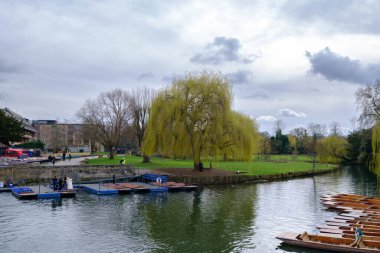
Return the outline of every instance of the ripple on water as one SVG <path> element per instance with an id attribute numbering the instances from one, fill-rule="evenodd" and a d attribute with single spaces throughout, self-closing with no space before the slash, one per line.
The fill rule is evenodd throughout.
<path id="1" fill-rule="evenodd" d="M 284 231 L 302 232 L 307 231 L 315 232 L 315 226 L 321 224 L 324 220 L 337 214 L 324 210 L 319 199 L 321 195 L 340 192 L 368 194 L 378 196 L 376 182 L 372 176 L 354 168 L 334 173 L 308 178 L 235 187 L 208 187 L 198 192 L 157 194 L 134 194 L 123 196 L 100 197 L 79 191 L 75 199 L 24 201 L 17 200 L 9 193 L 0 193 L 0 223 L 7 230 L 0 230 L 0 239 L 1 249 L 5 252 L 38 252 L 67 252 L 67 244 L 72 252 L 251 252 L 314 252 L 281 245 L 275 236 Z"/>

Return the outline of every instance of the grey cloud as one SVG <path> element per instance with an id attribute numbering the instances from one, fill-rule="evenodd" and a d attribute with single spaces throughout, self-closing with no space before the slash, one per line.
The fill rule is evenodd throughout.
<path id="1" fill-rule="evenodd" d="M 248 84 L 252 82 L 253 80 L 254 75 L 253 74 L 251 71 L 243 70 L 239 70 L 239 71 L 227 74 L 228 79 L 229 79 L 232 84 Z"/>
<path id="2" fill-rule="evenodd" d="M 5 91 L 1 90 L 0 91 L 0 103 L 2 101 L 6 101 L 7 99 L 7 93 Z"/>
<path id="3" fill-rule="evenodd" d="M 178 74 L 174 73 L 171 75 L 166 75 L 161 78 L 162 81 L 167 84 L 168 83 L 172 83 L 173 81 L 174 80 L 183 78 L 187 75 L 185 74 Z"/>
<path id="4" fill-rule="evenodd" d="M 199 64 L 203 64 L 218 65 L 224 62 L 237 62 L 241 63 L 246 64 L 252 63 L 254 59 L 252 55 L 242 56 L 239 51 L 241 47 L 239 40 L 235 38 L 215 37 L 214 41 L 210 44 L 207 45 L 202 53 L 198 53 L 191 57 L 190 60 L 191 62 Z"/>
<path id="5" fill-rule="evenodd" d="M 278 111 L 278 115 L 286 117 L 306 117 L 306 114 L 302 112 L 297 112 L 293 110 L 289 109 L 281 109 Z"/>
<path id="6" fill-rule="evenodd" d="M 23 66 L 19 65 L 14 65 L 6 63 L 4 60 L 0 59 L 0 73 L 14 73 L 21 72 L 24 68 Z"/>
<path id="7" fill-rule="evenodd" d="M 284 2 L 280 9 L 281 10 L 280 15 L 290 19 L 299 25 L 310 26 L 310 24 L 321 25 L 321 31 L 327 32 L 332 31 L 340 33 L 344 32 L 361 33 L 380 33 L 380 26 L 378 25 L 380 22 L 380 1 L 366 0 L 346 0 L 342 2 L 341 0 L 320 0 L 316 1 L 294 0 Z"/>
<path id="8" fill-rule="evenodd" d="M 315 74 L 320 74 L 328 80 L 332 80 L 345 81 L 355 83 L 366 83 L 374 81 L 380 77 L 380 64 L 372 64 L 365 66 L 362 65 L 359 60 L 353 60 L 346 56 L 342 56 L 338 54 L 333 52 L 327 47 L 326 48 L 314 54 L 309 53 L 311 52 L 306 52 L 305 56 L 308 58 L 311 65 L 310 73 Z"/>
<path id="9" fill-rule="evenodd" d="M 146 79 L 150 79 L 154 77 L 154 74 L 151 72 L 144 72 L 146 73 L 142 73 L 136 78 L 141 81 L 142 80 Z"/>
<path id="10" fill-rule="evenodd" d="M 265 91 L 260 89 L 249 92 L 244 91 L 244 95 L 241 96 L 241 98 L 246 99 L 271 99 L 271 96 Z"/>

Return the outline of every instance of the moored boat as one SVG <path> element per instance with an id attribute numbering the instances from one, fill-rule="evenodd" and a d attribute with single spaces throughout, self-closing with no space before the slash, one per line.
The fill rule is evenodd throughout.
<path id="1" fill-rule="evenodd" d="M 319 249 L 328 251 L 333 252 L 345 252 L 364 253 L 375 252 L 380 253 L 380 241 L 363 240 L 365 247 L 358 248 L 349 246 L 354 242 L 354 238 L 345 238 L 333 236 L 317 235 L 307 234 L 306 232 L 302 234 L 291 232 L 286 232 L 275 237 L 287 244 L 308 248 Z"/>
<path id="2" fill-rule="evenodd" d="M 31 189 L 32 188 L 24 187 L 13 187 L 12 190 L 12 194 L 16 197 L 20 199 L 33 199 L 37 198 L 38 194 Z"/>

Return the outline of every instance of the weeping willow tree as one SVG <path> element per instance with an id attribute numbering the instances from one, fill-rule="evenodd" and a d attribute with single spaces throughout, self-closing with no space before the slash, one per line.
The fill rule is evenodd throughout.
<path id="1" fill-rule="evenodd" d="M 143 143 L 143 152 L 148 155 L 157 153 L 176 158 L 193 158 L 194 168 L 199 170 L 202 158 L 211 156 L 215 158 L 223 157 L 231 159 L 249 160 L 256 149 L 256 140 L 258 133 L 256 123 L 246 116 L 231 110 L 232 98 L 230 84 L 224 76 L 214 73 L 204 72 L 200 74 L 190 74 L 183 78 L 173 80 L 172 85 L 158 93 L 151 107 L 151 114 L 148 123 Z"/>
<path id="2" fill-rule="evenodd" d="M 379 155 L 380 149 L 380 122 L 377 122 L 373 128 L 372 131 L 372 160 L 371 165 L 370 167 L 372 171 L 378 175 L 380 175 L 380 153 Z"/>
<path id="3" fill-rule="evenodd" d="M 364 87 L 359 88 L 355 93 L 357 105 L 361 112 L 359 119 L 360 124 L 364 128 L 372 128 L 372 160 L 370 163 L 370 169 L 380 177 L 380 155 L 379 157 L 380 149 L 380 81 L 376 81 L 373 85 L 370 84 Z"/>
<path id="4" fill-rule="evenodd" d="M 338 164 L 346 157 L 347 153 L 347 142 L 345 138 L 336 136 L 331 136 L 318 140 L 317 145 L 317 157 L 320 163 L 329 163 Z"/>

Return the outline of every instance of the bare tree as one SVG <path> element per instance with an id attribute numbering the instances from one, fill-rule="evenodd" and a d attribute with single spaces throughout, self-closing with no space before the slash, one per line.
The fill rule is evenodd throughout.
<path id="1" fill-rule="evenodd" d="M 138 145 L 141 152 L 142 143 L 145 133 L 146 127 L 148 122 L 152 101 L 154 100 L 156 93 L 154 89 L 143 88 L 145 89 L 138 89 L 133 91 L 131 97 L 131 112 L 133 119 L 133 125 L 136 135 L 138 141 Z M 143 162 L 149 162 L 149 156 L 144 155 L 143 154 L 144 158 Z"/>
<path id="2" fill-rule="evenodd" d="M 301 153 L 305 152 L 305 149 L 307 145 L 308 135 L 307 129 L 306 129 L 302 127 L 297 127 L 299 128 L 295 128 L 289 131 L 289 134 L 295 137 L 296 139 L 296 144 L 295 149 L 296 147 L 296 153 Z"/>
<path id="3" fill-rule="evenodd" d="M 264 157 L 264 160 L 268 160 L 271 153 L 271 147 L 270 136 L 268 132 L 266 131 L 259 134 L 261 135 L 261 136 L 259 144 L 259 149 L 261 153 Z"/>
<path id="4" fill-rule="evenodd" d="M 340 124 L 339 123 L 334 121 L 335 122 L 330 123 L 329 128 L 330 128 L 329 130 L 330 136 L 340 136 L 342 135 L 341 128 Z"/>
<path id="5" fill-rule="evenodd" d="M 101 93 L 95 100 L 87 100 L 83 107 L 79 110 L 77 114 L 84 124 L 91 128 L 91 131 L 94 131 L 98 142 L 109 148 L 109 155 L 110 159 L 113 159 L 115 154 L 115 150 L 120 144 L 123 137 L 126 136 L 128 128 L 128 124 L 131 119 L 130 108 L 130 96 L 128 92 L 120 89 L 116 89 L 111 91 Z"/>
<path id="6" fill-rule="evenodd" d="M 327 135 L 327 129 L 326 125 L 317 123 L 312 123 L 312 122 L 308 124 L 308 128 L 311 136 L 316 136 L 316 138 L 321 138 Z"/>
<path id="7" fill-rule="evenodd" d="M 362 88 L 360 88 L 355 92 L 356 101 L 358 109 L 361 109 L 361 113 L 359 119 L 359 121 L 362 127 L 372 127 L 376 122 L 380 120 L 380 79 L 373 85 L 368 85 Z"/>
<path id="8" fill-rule="evenodd" d="M 302 127 L 297 127 L 299 128 L 295 128 L 291 130 L 290 131 L 289 133 L 297 138 L 297 140 L 302 140 L 302 139 L 307 137 L 307 129 L 306 129 Z"/>

